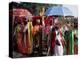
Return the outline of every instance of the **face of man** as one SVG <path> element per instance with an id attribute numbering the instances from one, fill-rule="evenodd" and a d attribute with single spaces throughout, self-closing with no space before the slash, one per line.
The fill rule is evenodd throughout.
<path id="1" fill-rule="evenodd" d="M 59 26 L 57 25 L 55 25 L 55 29 L 58 30 L 59 28 Z"/>
<path id="2" fill-rule="evenodd" d="M 57 31 L 59 28 L 59 21 L 57 17 L 54 21 L 54 26 Z"/>
<path id="3" fill-rule="evenodd" d="M 40 20 L 38 19 L 36 22 L 36 24 L 40 24 Z"/>

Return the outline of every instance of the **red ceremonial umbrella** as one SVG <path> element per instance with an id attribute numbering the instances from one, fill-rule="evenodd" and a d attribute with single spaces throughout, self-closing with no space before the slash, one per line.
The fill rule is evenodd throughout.
<path id="1" fill-rule="evenodd" d="M 13 12 L 13 16 L 17 16 L 21 17 L 32 16 L 32 14 L 28 11 L 30 10 L 20 8 L 16 8 L 16 10 L 14 7 Z"/>

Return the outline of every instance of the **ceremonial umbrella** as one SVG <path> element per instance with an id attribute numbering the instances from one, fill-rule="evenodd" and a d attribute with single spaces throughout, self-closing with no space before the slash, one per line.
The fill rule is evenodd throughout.
<path id="1" fill-rule="evenodd" d="M 21 17 L 32 16 L 31 12 L 28 11 L 30 10 L 19 8 L 14 8 L 13 11 L 13 15 Z"/>
<path id="2" fill-rule="evenodd" d="M 51 16 L 55 15 L 60 16 L 73 16 L 72 12 L 66 7 L 60 6 L 52 6 L 54 7 L 50 7 L 46 10 L 45 15 L 47 16 Z"/>
<path id="3" fill-rule="evenodd" d="M 64 16 L 73 16 L 72 12 L 66 7 L 62 6 L 53 6 L 51 7 L 50 7 L 46 10 L 45 15 L 46 16 L 62 16 L 63 23 L 64 25 Z"/>

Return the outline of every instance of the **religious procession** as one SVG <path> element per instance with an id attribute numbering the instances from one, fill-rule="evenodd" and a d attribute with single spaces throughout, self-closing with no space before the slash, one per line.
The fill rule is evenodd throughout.
<path id="1" fill-rule="evenodd" d="M 10 2 L 9 5 L 9 25 L 10 23 L 9 27 L 11 28 L 10 33 L 12 37 L 10 40 L 11 45 L 12 49 L 12 56 L 15 57 L 32 57 L 49 56 L 58 56 L 69 55 L 73 55 L 78 54 L 78 17 L 76 17 L 72 14 L 77 11 L 72 12 L 69 8 L 63 5 L 59 4 L 48 4 L 38 3 L 22 2 Z"/>

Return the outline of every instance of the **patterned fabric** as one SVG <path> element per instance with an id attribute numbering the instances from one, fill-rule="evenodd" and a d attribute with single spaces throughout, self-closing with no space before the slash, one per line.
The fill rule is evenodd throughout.
<path id="1" fill-rule="evenodd" d="M 60 45 L 56 44 L 55 45 L 55 54 L 53 54 L 58 56 L 59 55 L 63 55 L 63 49 L 62 40 L 61 42 L 62 38 L 62 35 L 61 37 L 60 31 L 56 31 L 56 34 L 55 43 L 57 40 Z"/>

